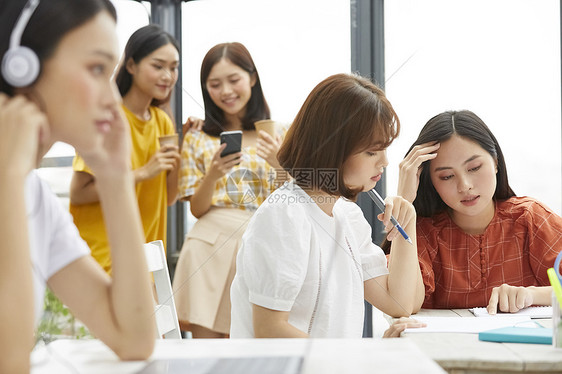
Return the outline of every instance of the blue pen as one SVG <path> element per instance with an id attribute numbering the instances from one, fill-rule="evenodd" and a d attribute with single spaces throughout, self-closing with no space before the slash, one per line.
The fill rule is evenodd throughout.
<path id="1" fill-rule="evenodd" d="M 375 189 L 374 189 L 367 191 L 367 193 L 381 211 L 384 212 L 385 210 L 385 204 L 383 199 L 382 198 Z M 408 242 L 413 245 L 413 243 L 407 234 L 397 221 L 392 215 L 390 221 L 393 224 L 404 238 Z"/>

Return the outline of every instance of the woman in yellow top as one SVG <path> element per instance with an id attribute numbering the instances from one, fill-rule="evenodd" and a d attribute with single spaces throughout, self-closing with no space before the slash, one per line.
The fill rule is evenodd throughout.
<path id="1" fill-rule="evenodd" d="M 230 328 L 230 285 L 235 273 L 235 257 L 246 225 L 252 214 L 265 199 L 271 190 L 271 183 L 275 178 L 275 171 L 279 166 L 276 156 L 279 148 L 283 129 L 278 127 L 278 135 L 275 139 L 263 131 L 256 133 L 254 122 L 270 118 L 270 111 L 264 96 L 256 67 L 248 50 L 241 43 L 222 43 L 211 48 L 203 59 L 200 78 L 205 108 L 205 121 L 201 132 L 188 132 L 184 138 L 181 155 L 180 188 L 180 198 L 190 202 L 191 212 L 198 220 L 188 234 L 180 255 L 176 269 L 173 284 L 175 301 L 182 330 L 191 331 L 194 337 L 226 337 Z M 224 157 L 220 155 L 226 144 L 220 145 L 219 135 L 222 131 L 242 130 L 242 151 Z"/>
<path id="2" fill-rule="evenodd" d="M 134 32 L 126 45 L 124 59 L 116 78 L 116 82 L 123 100 L 123 108 L 130 125 L 132 144 L 132 165 L 134 172 L 136 193 L 144 230 L 146 242 L 160 239 L 165 242 L 166 231 L 167 206 L 176 202 L 179 159 L 178 145 L 159 145 L 159 137 L 176 133 L 173 124 L 167 113 L 157 107 L 169 98 L 174 85 L 177 80 L 177 69 L 179 62 L 179 47 L 173 37 L 156 25 L 148 25 Z M 109 274 L 111 274 L 111 257 L 94 175 L 81 157 L 77 154 L 73 163 L 74 173 L 72 179 L 70 193 L 70 211 L 83 239 L 90 245 L 92 255 Z"/>

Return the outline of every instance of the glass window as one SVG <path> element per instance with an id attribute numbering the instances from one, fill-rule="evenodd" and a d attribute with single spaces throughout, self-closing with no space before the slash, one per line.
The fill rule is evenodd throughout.
<path id="1" fill-rule="evenodd" d="M 266 98 L 270 107 L 273 119 L 286 122 L 291 122 L 309 93 L 315 85 L 331 74 L 350 71 L 350 6 L 348 1 L 334 0 L 291 0 L 285 1 L 263 0 L 208 0 L 184 3 L 182 9 L 183 32 L 182 36 L 183 78 L 183 117 L 194 115 L 204 119 L 204 113 L 199 75 L 202 60 L 207 51 L 217 43 L 237 41 L 242 43 L 247 47 L 253 58 L 258 70 Z"/>
<path id="2" fill-rule="evenodd" d="M 400 118 L 403 126 L 400 137 L 388 150 L 390 164 L 387 170 L 388 193 L 395 193 L 399 163 L 425 123 L 434 115 L 450 109 L 469 109 L 479 115 L 495 134 L 504 152 L 511 185 L 516 194 L 532 196 L 545 203 L 557 213 L 561 214 L 561 106 L 560 9 L 559 1 L 501 0 L 491 1 L 479 0 L 448 1 L 444 0 L 408 1 L 385 1 L 385 31 L 386 91 Z"/>

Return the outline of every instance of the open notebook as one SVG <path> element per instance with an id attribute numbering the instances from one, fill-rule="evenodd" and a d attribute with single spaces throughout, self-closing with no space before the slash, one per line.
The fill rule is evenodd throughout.
<path id="1" fill-rule="evenodd" d="M 528 316 L 535 319 L 544 318 L 552 318 L 553 312 L 551 306 L 532 306 L 513 313 L 509 313 L 499 312 L 495 315 L 502 316 Z M 494 317 L 489 315 L 485 307 L 478 307 L 469 309 L 476 317 Z"/>
<path id="2" fill-rule="evenodd" d="M 248 357 L 215 358 L 171 359 L 159 359 L 152 362 L 137 374 L 240 374 L 300 374 L 304 356 L 271 356 L 267 357 L 261 356 L 253 357 Z"/>

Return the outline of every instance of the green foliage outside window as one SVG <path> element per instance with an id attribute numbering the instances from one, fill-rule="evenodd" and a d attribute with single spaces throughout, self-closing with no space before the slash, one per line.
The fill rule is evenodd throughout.
<path id="1" fill-rule="evenodd" d="M 62 338 L 78 339 L 93 338 L 88 330 L 78 321 L 75 318 L 67 307 L 47 288 L 45 295 L 44 304 L 44 312 L 36 332 L 36 342 L 42 341 L 46 344 L 54 340 Z"/>

